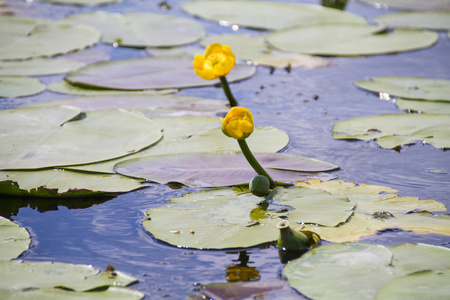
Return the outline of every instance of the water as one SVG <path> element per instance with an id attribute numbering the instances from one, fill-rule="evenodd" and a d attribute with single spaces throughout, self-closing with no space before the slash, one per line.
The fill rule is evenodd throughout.
<path id="1" fill-rule="evenodd" d="M 340 179 L 360 183 L 388 186 L 398 190 L 399 196 L 412 196 L 440 201 L 450 207 L 450 157 L 448 152 L 420 144 L 402 147 L 400 152 L 380 149 L 374 142 L 333 140 L 331 127 L 337 122 L 355 117 L 384 114 L 401 113 L 392 101 L 380 100 L 376 95 L 356 88 L 352 81 L 367 79 L 371 76 L 413 76 L 450 79 L 450 40 L 441 32 L 439 43 L 428 49 L 399 54 L 349 58 L 329 58 L 335 66 L 315 70 L 292 69 L 290 73 L 283 69 L 277 69 L 272 73 L 270 68 L 260 67 L 254 77 L 230 86 L 239 102 L 253 112 L 256 126 L 272 125 L 289 133 L 290 142 L 283 152 L 322 160 L 339 165 L 341 169 L 334 172 Z M 153 185 L 148 188 L 110 198 L 91 198 L 83 202 L 8 198 L 1 202 L 0 212 L 28 229 L 32 235 L 32 246 L 20 259 L 31 261 L 53 261 L 70 263 L 89 264 L 104 269 L 109 264 L 139 279 L 139 283 L 132 287 L 147 294 L 146 299 L 182 299 L 199 289 L 198 283 L 206 284 L 226 281 L 227 268 L 238 263 L 239 254 L 235 252 L 181 249 L 156 241 L 143 228 L 140 223 L 147 209 L 161 206 L 170 198 L 199 190 L 192 188 L 173 189 L 164 185 Z M 275 246 L 249 249 L 249 266 L 256 268 L 262 281 L 280 280 L 282 266 Z M 427 235 L 396 231 L 388 231 L 374 236 L 363 238 L 361 241 L 389 246 L 403 242 L 421 242 L 450 247 L 449 237 L 435 234 Z M 59 19 L 73 13 L 91 11 L 97 8 L 61 6 L 38 2 L 28 5 L 21 1 L 6 1 L 20 7 L 19 15 Z M 171 7 L 169 11 L 161 10 L 158 1 L 132 0 L 104 6 L 100 10 L 116 12 L 128 12 L 145 11 L 187 17 L 178 4 L 184 1 L 168 1 Z M 34 102 L 67 97 L 47 91 L 37 96 L 14 99 L 0 99 L 0 109 L 11 108 Z M 146 56 L 145 50 L 114 48 L 108 45 L 99 45 L 94 48 L 109 54 L 114 59 Z M 222 90 L 216 87 L 184 89 L 179 94 L 225 99 Z M 370 18 L 385 13 L 351 0 L 346 10 Z M 210 33 L 232 33 L 231 28 L 199 20 Z M 39 77 L 47 84 L 58 81 L 64 76 Z M 240 28 L 238 32 L 255 34 L 259 32 Z M 317 1 L 289 1 L 307 3 L 320 3 Z M 433 174 L 432 170 L 442 170 L 447 172 Z"/>

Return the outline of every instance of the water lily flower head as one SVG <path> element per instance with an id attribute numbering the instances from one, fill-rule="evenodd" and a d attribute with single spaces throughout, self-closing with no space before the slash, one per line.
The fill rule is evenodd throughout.
<path id="1" fill-rule="evenodd" d="M 216 43 L 212 43 L 206 48 L 204 55 L 198 54 L 195 55 L 193 63 L 194 70 L 196 74 L 206 80 L 211 80 L 227 75 L 235 65 L 235 57 L 229 46 Z"/>
<path id="2" fill-rule="evenodd" d="M 236 106 L 231 108 L 231 109 L 222 121 L 222 130 L 224 134 L 230 137 L 234 138 L 238 140 L 243 140 L 250 136 L 254 129 L 254 121 L 251 113 L 248 109 L 243 107 Z"/>

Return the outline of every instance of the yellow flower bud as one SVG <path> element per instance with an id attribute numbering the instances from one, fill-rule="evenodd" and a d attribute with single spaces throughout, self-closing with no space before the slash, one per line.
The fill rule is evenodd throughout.
<path id="1" fill-rule="evenodd" d="M 252 115 L 250 111 L 244 107 L 240 107 L 236 106 L 231 109 L 222 121 L 222 130 L 224 134 L 228 136 L 239 140 L 243 140 L 250 136 L 254 129 L 254 123 Z"/>
<path id="2" fill-rule="evenodd" d="M 235 57 L 229 46 L 218 44 L 220 43 L 212 43 L 206 48 L 204 55 L 196 54 L 194 58 L 193 65 L 195 73 L 202 78 L 207 80 L 211 80 L 227 75 L 235 65 Z"/>

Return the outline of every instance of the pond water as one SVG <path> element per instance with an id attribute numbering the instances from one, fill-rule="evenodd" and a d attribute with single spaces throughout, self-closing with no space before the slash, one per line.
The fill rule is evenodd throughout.
<path id="1" fill-rule="evenodd" d="M 450 39 L 441 31 L 439 42 L 431 48 L 398 54 L 345 58 L 328 58 L 334 65 L 326 68 L 308 69 L 294 68 L 290 71 L 260 67 L 252 78 L 230 85 L 240 104 L 252 110 L 257 126 L 272 125 L 287 132 L 290 138 L 289 144 L 282 152 L 321 160 L 339 165 L 340 169 L 334 172 L 340 179 L 352 182 L 387 186 L 398 190 L 400 196 L 410 196 L 440 201 L 450 207 L 450 157 L 448 152 L 421 143 L 402 147 L 400 151 L 380 149 L 374 142 L 334 140 L 332 136 L 332 127 L 336 122 L 356 117 L 402 112 L 391 100 L 381 100 L 374 94 L 354 87 L 353 81 L 367 79 L 371 76 L 411 76 L 450 79 Z M 29 261 L 51 261 L 86 264 L 101 268 L 110 265 L 137 278 L 139 282 L 132 288 L 145 292 L 147 299 L 184 299 L 199 289 L 198 284 L 225 282 L 228 267 L 238 264 L 238 252 L 180 249 L 157 241 L 143 229 L 141 222 L 147 209 L 161 206 L 168 200 L 200 189 L 186 187 L 174 189 L 166 185 L 153 184 L 148 188 L 120 195 L 114 198 L 91 198 L 75 202 L 68 200 L 64 202 L 47 199 L 37 200 L 5 197 L 1 202 L 0 213 L 27 228 L 32 236 L 32 247 L 20 258 Z M 189 17 L 180 7 L 181 0 L 166 1 L 172 9 L 163 11 L 159 1 L 125 0 L 124 2 L 97 7 L 79 7 L 49 4 L 44 2 L 6 1 L 16 7 L 19 15 L 53 19 L 60 19 L 70 14 L 100 10 L 115 12 L 153 12 L 177 16 Z M 280 280 L 282 266 L 275 246 L 249 249 L 249 266 L 256 268 L 262 281 Z M 403 242 L 421 242 L 450 247 L 450 239 L 446 236 L 434 234 L 424 235 L 398 231 L 387 231 L 374 236 L 363 238 L 364 242 L 391 246 Z M 35 102 L 61 98 L 67 96 L 46 91 L 36 96 L 11 99 L 0 99 L 0 110 Z M 110 55 L 112 59 L 147 56 L 146 50 L 116 48 L 104 44 L 93 47 Z M 209 98 L 226 99 L 220 87 L 181 89 L 180 94 Z M 373 8 L 355 1 L 349 1 L 346 10 L 370 19 L 387 11 Z M 198 19 L 209 33 L 231 33 L 233 29 Z M 39 77 L 44 83 L 49 84 L 64 77 L 59 75 Z M 240 28 L 238 32 L 259 35 L 259 31 Z M 320 1 L 284 1 L 289 2 L 321 4 Z M 443 170 L 437 173 L 432 170 Z"/>

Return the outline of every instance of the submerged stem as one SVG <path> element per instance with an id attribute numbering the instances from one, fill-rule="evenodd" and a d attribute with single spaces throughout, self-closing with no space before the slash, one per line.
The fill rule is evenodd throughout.
<path id="1" fill-rule="evenodd" d="M 270 184 L 270 188 L 274 188 L 276 186 L 275 183 L 268 173 L 265 170 L 259 163 L 254 156 L 250 150 L 245 140 L 237 140 L 241 150 L 247 160 L 252 167 L 259 175 L 262 175 L 268 178 Z"/>
<path id="2" fill-rule="evenodd" d="M 230 90 L 228 82 L 225 76 L 221 76 L 220 79 L 221 84 L 225 94 L 229 101 L 230 106 L 233 107 L 238 105 L 237 101 L 236 100 L 232 94 L 231 90 Z"/>

